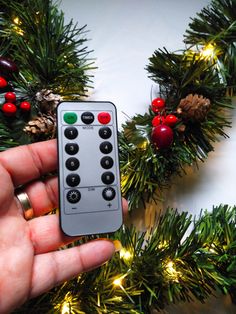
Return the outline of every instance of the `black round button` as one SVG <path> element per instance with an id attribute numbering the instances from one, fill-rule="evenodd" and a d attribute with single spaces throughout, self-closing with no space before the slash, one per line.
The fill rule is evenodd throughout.
<path id="1" fill-rule="evenodd" d="M 79 148 L 78 144 L 74 143 L 68 143 L 67 145 L 66 143 L 65 149 L 66 153 L 70 154 L 68 155 L 73 155 L 77 154 L 77 153 L 79 149 Z"/>
<path id="2" fill-rule="evenodd" d="M 80 182 L 80 176 L 77 174 L 72 173 L 74 174 L 70 174 L 66 177 L 66 181 L 67 185 L 72 186 L 70 187 L 74 187 L 77 186 Z"/>
<path id="3" fill-rule="evenodd" d="M 75 139 L 78 135 L 78 130 L 74 127 L 67 127 L 64 132 L 65 137 L 69 139 Z"/>
<path id="4" fill-rule="evenodd" d="M 76 203 L 79 202 L 79 201 L 81 197 L 81 193 L 77 190 L 69 190 L 67 193 L 66 197 L 67 197 L 68 202 L 72 203 Z"/>
<path id="5" fill-rule="evenodd" d="M 105 188 L 102 193 L 102 195 L 105 200 L 110 201 L 114 199 L 116 195 L 116 194 L 115 190 L 111 187 L 107 187 L 109 188 Z"/>
<path id="6" fill-rule="evenodd" d="M 101 162 L 101 166 L 105 169 L 109 169 L 112 168 L 113 164 L 114 164 L 113 160 L 110 156 L 106 156 L 102 158 L 100 164 Z"/>
<path id="7" fill-rule="evenodd" d="M 107 139 L 111 137 L 112 133 L 111 129 L 108 127 L 103 127 L 99 129 L 99 136 L 103 139 Z"/>
<path id="8" fill-rule="evenodd" d="M 107 141 L 103 142 L 100 144 L 100 151 L 105 154 L 109 154 L 112 150 L 113 148 L 111 143 Z"/>
<path id="9" fill-rule="evenodd" d="M 114 174 L 111 172 L 107 172 L 109 171 L 105 172 L 104 172 L 101 177 L 103 183 L 106 184 L 112 184 L 114 182 L 115 178 Z"/>
<path id="10" fill-rule="evenodd" d="M 94 121 L 94 117 L 93 113 L 89 112 L 84 112 L 81 116 L 81 118 L 82 122 L 86 124 L 90 124 Z"/>
<path id="11" fill-rule="evenodd" d="M 78 159 L 74 157 L 70 157 L 72 158 L 68 158 L 66 161 L 66 168 L 72 171 L 78 169 L 80 164 Z"/>

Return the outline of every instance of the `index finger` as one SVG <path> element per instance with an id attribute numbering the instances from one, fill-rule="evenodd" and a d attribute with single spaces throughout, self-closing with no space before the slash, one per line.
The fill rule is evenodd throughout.
<path id="1" fill-rule="evenodd" d="M 0 163 L 6 170 L 10 175 L 12 179 L 14 186 L 18 186 L 26 183 L 41 177 L 42 175 L 55 170 L 57 167 L 57 148 L 56 139 L 52 140 L 16 147 L 0 153 Z"/>

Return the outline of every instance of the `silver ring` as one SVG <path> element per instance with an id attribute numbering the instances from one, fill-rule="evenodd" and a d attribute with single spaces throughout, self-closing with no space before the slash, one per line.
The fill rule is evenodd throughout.
<path id="1" fill-rule="evenodd" d="M 27 193 L 23 192 L 19 192 L 21 193 L 17 193 L 16 196 L 20 203 L 23 210 L 24 218 L 27 220 L 33 219 L 34 215 L 33 209 L 28 196 Z"/>

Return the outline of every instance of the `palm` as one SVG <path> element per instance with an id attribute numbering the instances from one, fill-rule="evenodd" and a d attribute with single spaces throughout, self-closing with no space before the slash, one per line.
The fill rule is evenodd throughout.
<path id="1" fill-rule="evenodd" d="M 75 238 L 65 236 L 59 229 L 58 215 L 43 215 L 57 205 L 57 178 L 51 177 L 43 182 L 38 181 L 42 174 L 55 170 L 57 162 L 56 147 L 56 141 L 51 141 L 15 148 L 0 154 L 0 271 L 0 313 L 7 313 L 19 306 L 28 299 L 36 296 L 48 290 L 54 286 L 77 275 L 81 272 L 94 268 L 108 260 L 114 252 L 114 246 L 110 241 L 104 240 L 90 242 L 81 246 L 61 251 L 56 250 L 62 245 L 72 242 Z M 35 219 L 26 222 L 19 203 L 14 194 L 15 188 L 24 184 L 24 190 L 28 195 L 34 210 Z"/>
<path id="2" fill-rule="evenodd" d="M 1 271 L 1 286 L 0 290 L 1 300 L 4 300 L 4 304 L 0 301 L 0 313 L 4 313 L 9 309 L 16 307 L 26 300 L 30 293 L 32 278 L 32 272 L 34 261 L 34 248 L 30 238 L 30 232 L 26 222 L 22 217 L 6 216 L 4 217 L 0 217 L 0 231 L 1 243 L 0 247 L 1 251 L 0 259 Z M 12 205 L 12 210 L 13 210 L 16 205 Z"/>

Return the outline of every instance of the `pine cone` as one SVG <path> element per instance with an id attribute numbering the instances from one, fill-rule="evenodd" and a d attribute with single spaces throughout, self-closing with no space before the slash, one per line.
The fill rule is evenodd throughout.
<path id="1" fill-rule="evenodd" d="M 30 121 L 28 123 L 23 130 L 25 132 L 29 134 L 30 135 L 38 135 L 36 136 L 42 135 L 46 135 L 46 136 L 50 135 L 50 138 L 54 138 L 55 137 L 56 129 L 56 118 L 55 114 L 49 115 L 43 114 Z"/>
<path id="2" fill-rule="evenodd" d="M 181 99 L 181 100 L 177 108 L 177 112 L 183 116 L 181 117 L 185 120 L 190 120 L 194 122 L 203 122 L 206 117 L 211 105 L 210 100 L 206 98 L 201 95 L 195 94 L 190 94 L 185 97 L 185 98 Z"/>
<path id="3" fill-rule="evenodd" d="M 39 103 L 41 112 L 47 113 L 49 112 L 53 112 L 57 106 L 58 104 L 62 99 L 61 95 L 55 94 L 51 91 L 53 90 L 42 89 L 41 91 L 36 94 L 36 99 Z"/>

